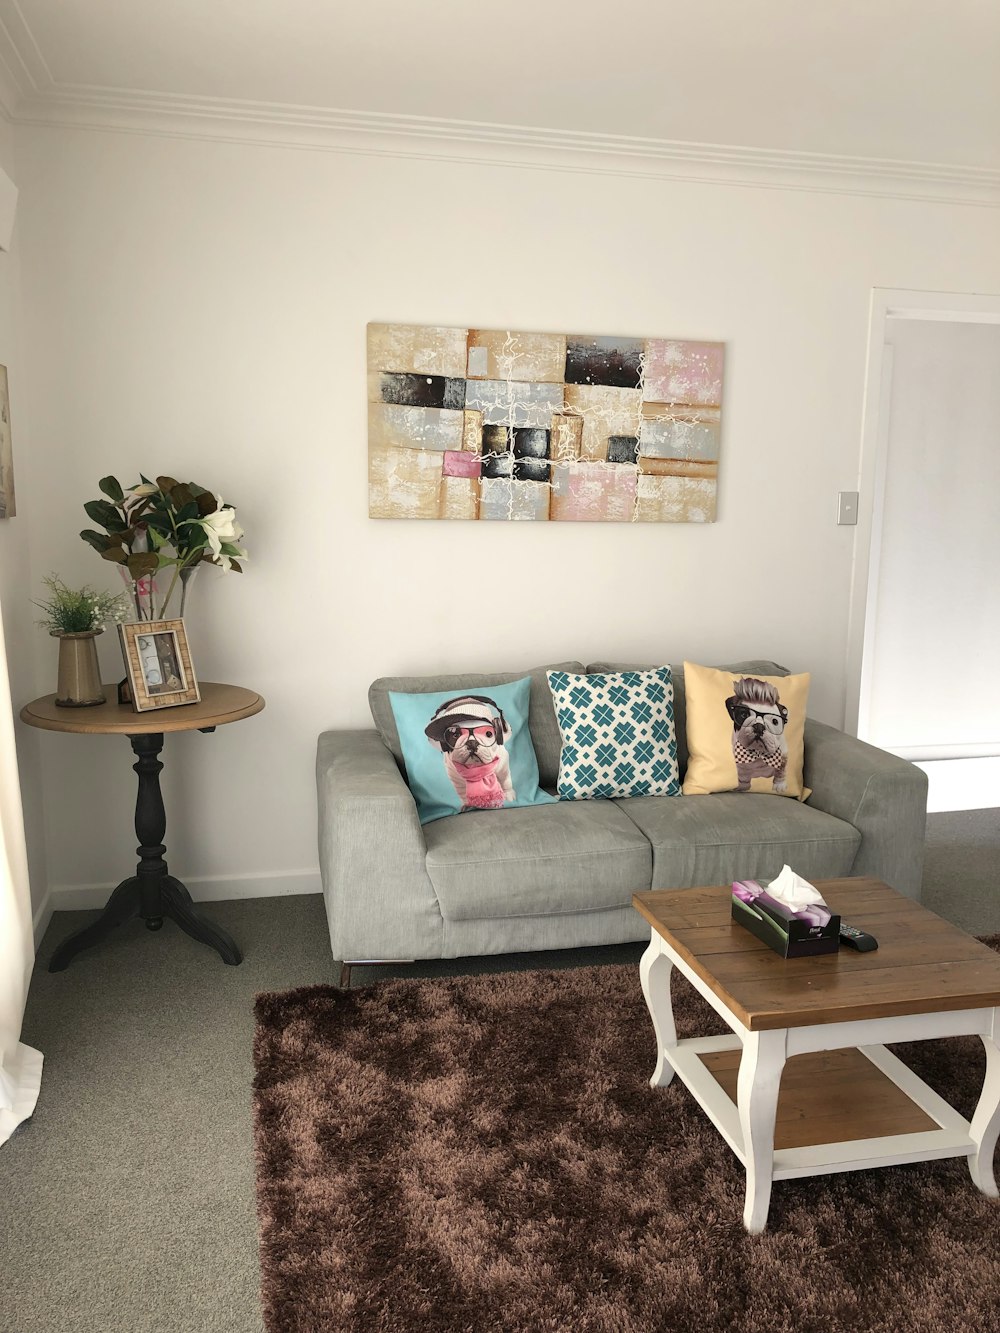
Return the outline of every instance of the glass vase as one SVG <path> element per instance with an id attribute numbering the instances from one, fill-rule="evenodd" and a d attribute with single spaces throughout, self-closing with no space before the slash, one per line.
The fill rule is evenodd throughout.
<path id="1" fill-rule="evenodd" d="M 181 594 L 178 616 L 183 619 L 185 615 L 189 589 L 194 582 L 200 568 L 200 564 L 196 563 L 185 567 L 180 570 Z"/>
<path id="2" fill-rule="evenodd" d="M 153 580 L 148 576 L 137 581 L 132 579 L 126 565 L 117 565 L 130 600 L 133 621 L 152 620 L 153 596 Z"/>
<path id="3" fill-rule="evenodd" d="M 187 603 L 188 591 L 200 568 L 200 562 L 176 570 L 161 570 L 156 574 L 133 580 L 124 564 L 118 567 L 129 597 L 133 621 L 149 621 L 169 618 L 179 583 L 180 601 L 176 616 L 183 619 Z M 159 602 L 161 596 L 164 600 Z"/>

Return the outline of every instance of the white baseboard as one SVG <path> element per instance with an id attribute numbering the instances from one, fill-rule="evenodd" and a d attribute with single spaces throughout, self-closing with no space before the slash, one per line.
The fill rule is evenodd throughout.
<path id="1" fill-rule="evenodd" d="M 980 809 L 1000 808 L 1000 756 L 915 761 L 917 766 L 927 773 L 929 781 L 928 813 Z"/>
<path id="2" fill-rule="evenodd" d="M 268 872 L 183 879 L 195 902 L 201 902 L 321 893 L 320 875 L 318 869 L 286 872 L 277 874 Z M 53 886 L 47 898 L 50 917 L 53 910 L 88 910 L 104 907 L 115 885 L 106 883 L 91 884 Z"/>
<path id="3" fill-rule="evenodd" d="M 36 953 L 47 928 L 51 920 L 54 910 L 51 893 L 46 891 L 41 903 L 33 915 L 33 933 L 34 945 Z"/>

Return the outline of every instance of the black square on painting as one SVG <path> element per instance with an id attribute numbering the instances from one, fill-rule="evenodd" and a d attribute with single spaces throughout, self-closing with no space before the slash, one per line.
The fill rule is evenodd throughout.
<path id="1" fill-rule="evenodd" d="M 483 478 L 511 478 L 513 469 L 513 458 L 511 452 L 503 452 L 499 453 L 483 453 L 480 473 Z"/>
<path id="2" fill-rule="evenodd" d="M 465 407 L 466 383 L 465 379 L 404 373 L 383 372 L 380 383 L 381 401 L 395 405 L 442 408 L 461 410 Z"/>
<path id="3" fill-rule="evenodd" d="M 513 430 L 513 451 L 515 459 L 544 459 L 549 457 L 551 431 L 541 428 L 514 428 Z"/>
<path id="4" fill-rule="evenodd" d="M 644 347 L 641 340 L 624 338 L 602 338 L 580 339 L 567 338 L 565 382 L 569 384 L 585 384 L 632 388 L 640 388 L 641 382 Z"/>
<path id="5" fill-rule="evenodd" d="M 609 437 L 608 441 L 607 462 L 612 463 L 622 463 L 633 464 L 637 463 L 638 456 L 639 440 L 637 436 L 618 435 Z"/>
<path id="6" fill-rule="evenodd" d="M 550 478 L 550 464 L 542 459 L 531 457 L 515 458 L 513 469 L 514 480 L 527 481 L 548 482 Z"/>

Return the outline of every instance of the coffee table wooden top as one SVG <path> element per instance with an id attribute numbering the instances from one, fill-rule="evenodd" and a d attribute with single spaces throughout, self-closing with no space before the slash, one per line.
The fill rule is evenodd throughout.
<path id="1" fill-rule="evenodd" d="M 778 1029 L 891 1016 L 1000 1006 L 1000 956 L 962 930 L 875 879 L 860 877 L 815 881 L 831 909 L 847 923 L 866 930 L 878 939 L 879 950 L 864 954 L 842 947 L 837 953 L 794 959 L 782 958 L 731 918 L 731 885 L 680 890 L 662 890 L 633 894 L 632 904 L 746 1027 L 752 1030 Z"/>

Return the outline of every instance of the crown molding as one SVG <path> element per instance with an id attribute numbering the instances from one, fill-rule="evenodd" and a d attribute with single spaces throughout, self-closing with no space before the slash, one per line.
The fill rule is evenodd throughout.
<path id="1" fill-rule="evenodd" d="M 1000 207 L 1000 169 L 761 149 L 455 120 L 172 95 L 43 82 L 29 75 L 32 87 L 14 103 L 13 118 L 18 125 L 86 129 L 275 147 L 687 181 Z"/>

